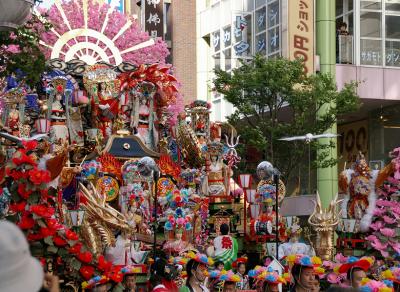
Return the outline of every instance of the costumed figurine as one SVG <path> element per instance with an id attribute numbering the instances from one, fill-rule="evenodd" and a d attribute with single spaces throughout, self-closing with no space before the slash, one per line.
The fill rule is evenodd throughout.
<path id="1" fill-rule="evenodd" d="M 202 189 L 203 193 L 209 196 L 226 196 L 229 192 L 229 182 L 228 171 L 227 167 L 223 162 L 223 147 L 222 143 L 213 142 L 208 144 L 207 155 L 208 156 L 207 163 L 207 176 L 204 180 Z"/>
<path id="2" fill-rule="evenodd" d="M 379 172 L 378 170 L 371 170 L 363 154 L 359 153 L 358 157 L 352 169 L 343 170 L 339 177 L 339 183 L 340 191 L 346 194 L 346 196 L 342 203 L 342 216 L 344 219 L 344 224 L 356 223 L 351 229 L 350 232 L 358 231 L 365 232 L 369 230 L 369 226 L 371 222 L 375 205 L 376 198 L 375 185 L 375 181 Z"/>
<path id="3" fill-rule="evenodd" d="M 156 92 L 156 88 L 154 84 L 149 82 L 141 82 L 132 90 L 133 96 L 133 107 L 131 115 L 131 127 L 137 130 L 137 134 L 148 148 L 155 150 L 158 140 L 158 132 L 155 127 L 155 121 L 154 100 Z"/>

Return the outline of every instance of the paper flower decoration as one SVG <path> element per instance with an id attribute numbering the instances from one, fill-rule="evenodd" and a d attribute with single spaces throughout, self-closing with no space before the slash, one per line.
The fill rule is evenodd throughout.
<path id="1" fill-rule="evenodd" d="M 338 273 L 347 273 L 348 270 L 353 267 L 357 267 L 362 269 L 365 271 L 366 271 L 371 267 L 374 262 L 374 259 L 370 257 L 363 257 L 360 259 L 359 259 L 356 257 L 350 257 L 347 259 L 347 263 L 346 263 L 342 265 L 338 268 Z"/>
<path id="2" fill-rule="evenodd" d="M 83 289 L 91 289 L 97 286 L 98 285 L 107 283 L 110 280 L 105 276 L 95 276 L 89 280 L 82 283 L 82 285 L 81 285 Z"/>
<path id="3" fill-rule="evenodd" d="M 196 262 L 204 264 L 210 266 L 212 266 L 214 263 L 213 259 L 208 257 L 204 254 L 199 253 L 195 253 L 191 251 L 187 254 L 187 258 L 195 260 Z"/>
<path id="4" fill-rule="evenodd" d="M 311 267 L 319 267 L 322 265 L 322 261 L 319 257 L 313 256 L 315 257 L 311 257 L 306 255 L 299 254 L 295 254 L 297 255 L 290 255 L 286 257 L 286 261 L 287 259 L 288 263 L 302 265 L 300 266 Z"/>
<path id="5" fill-rule="evenodd" d="M 387 280 L 383 281 L 377 281 L 366 278 L 364 278 L 361 283 L 362 286 L 359 289 L 360 291 L 365 292 L 391 292 L 393 291 L 392 286 L 393 288 L 393 284 L 392 282 Z"/>
<path id="6" fill-rule="evenodd" d="M 381 273 L 381 278 L 385 280 L 389 280 L 398 283 L 400 283 L 400 267 L 393 267 L 393 268 L 386 270 Z"/>

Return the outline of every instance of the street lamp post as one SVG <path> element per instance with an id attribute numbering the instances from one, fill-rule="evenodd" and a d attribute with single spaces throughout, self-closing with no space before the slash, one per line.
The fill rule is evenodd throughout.
<path id="1" fill-rule="evenodd" d="M 248 197 L 247 191 L 251 186 L 252 181 L 252 177 L 251 174 L 240 174 L 239 177 L 239 181 L 240 185 L 244 192 L 244 234 L 246 238 L 247 232 L 247 195 Z"/>

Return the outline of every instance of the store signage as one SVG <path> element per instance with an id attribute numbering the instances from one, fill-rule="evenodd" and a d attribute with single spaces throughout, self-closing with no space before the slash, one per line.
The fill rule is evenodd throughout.
<path id="1" fill-rule="evenodd" d="M 338 128 L 338 132 L 340 135 L 338 139 L 338 152 L 340 160 L 339 159 L 338 170 L 342 171 L 345 166 L 350 167 L 356 160 L 359 152 L 363 153 L 366 158 L 368 153 L 368 122 L 365 120 L 356 122 L 339 126 Z"/>
<path id="2" fill-rule="evenodd" d="M 303 60 L 304 68 L 304 72 L 308 74 L 313 74 L 314 70 L 314 0 L 288 0 L 289 26 L 288 30 L 289 38 L 289 58 L 292 60 L 301 58 Z"/>
<path id="3" fill-rule="evenodd" d="M 250 50 L 251 50 L 249 42 L 251 41 L 251 30 L 249 27 L 248 19 L 247 19 L 245 14 L 240 14 L 238 15 L 234 15 L 233 25 L 233 32 L 235 39 L 234 51 L 236 56 L 243 56 L 247 55 L 251 53 Z M 251 20 L 251 14 L 250 16 L 250 22 Z"/>
<path id="4" fill-rule="evenodd" d="M 146 30 L 153 39 L 159 37 L 164 38 L 164 20 L 163 9 L 164 5 L 163 0 L 144 0 L 144 14 L 145 15 L 144 20 L 145 32 Z"/>

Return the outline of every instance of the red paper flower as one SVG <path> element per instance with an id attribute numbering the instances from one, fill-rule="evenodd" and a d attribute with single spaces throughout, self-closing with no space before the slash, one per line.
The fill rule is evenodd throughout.
<path id="1" fill-rule="evenodd" d="M 54 215 L 55 211 L 55 209 L 50 207 L 48 207 L 44 205 L 32 205 L 30 208 L 31 212 L 37 215 L 38 216 L 45 218 L 49 218 Z"/>
<path id="2" fill-rule="evenodd" d="M 80 272 L 82 276 L 85 280 L 89 280 L 92 276 L 94 273 L 94 269 L 95 271 L 94 267 L 90 266 L 82 266 L 79 271 L 80 271 Z"/>
<path id="3" fill-rule="evenodd" d="M 31 190 L 27 190 L 26 188 L 26 184 L 20 183 L 19 182 L 17 191 L 20 196 L 24 199 L 27 200 L 32 193 L 32 191 Z"/>
<path id="4" fill-rule="evenodd" d="M 21 154 L 16 156 L 12 159 L 12 161 L 13 163 L 18 166 L 22 164 L 36 165 L 36 163 L 35 159 L 33 155 L 27 155 L 23 152 L 18 152 Z"/>
<path id="5" fill-rule="evenodd" d="M 34 227 L 35 223 L 34 219 L 31 216 L 27 215 L 23 215 L 20 221 L 19 220 L 18 226 L 22 229 L 30 229 Z"/>
<path id="6" fill-rule="evenodd" d="M 41 229 L 40 227 L 40 233 L 43 237 L 44 238 L 49 236 L 53 236 L 55 234 L 55 230 L 54 229 L 42 227 Z"/>
<path id="7" fill-rule="evenodd" d="M 30 151 L 36 149 L 38 144 L 39 143 L 35 140 L 27 141 L 29 140 L 24 140 L 23 139 L 22 144 L 26 150 Z"/>
<path id="8" fill-rule="evenodd" d="M 79 242 L 75 244 L 75 245 L 68 249 L 68 252 L 71 254 L 79 254 L 81 249 L 83 245 L 83 244 Z"/>
<path id="9" fill-rule="evenodd" d="M 43 239 L 43 235 L 39 233 L 35 234 L 33 233 L 31 233 L 27 235 L 28 242 L 29 241 L 37 241 Z"/>
<path id="10" fill-rule="evenodd" d="M 123 274 L 120 272 L 121 268 L 120 267 L 116 267 L 114 266 L 112 270 L 108 274 L 107 272 L 107 277 L 111 279 L 113 281 L 117 283 L 122 282 L 123 278 Z"/>
<path id="11" fill-rule="evenodd" d="M 100 255 L 98 259 L 98 268 L 103 271 L 109 271 L 112 267 L 112 263 L 105 260 L 104 256 L 102 255 Z"/>
<path id="12" fill-rule="evenodd" d="M 29 177 L 30 181 L 36 185 L 40 185 L 42 183 L 46 183 L 50 182 L 50 173 L 46 170 L 40 170 L 36 168 L 29 171 Z"/>
<path id="13" fill-rule="evenodd" d="M 92 258 L 92 254 L 88 251 L 82 253 L 79 253 L 77 256 L 78 259 L 82 262 L 87 264 L 91 262 Z"/>
<path id="14" fill-rule="evenodd" d="M 23 212 L 25 209 L 26 205 L 26 201 L 22 201 L 19 203 L 10 204 L 10 207 L 9 207 L 11 211 L 16 212 Z"/>
<path id="15" fill-rule="evenodd" d="M 46 221 L 47 227 L 54 230 L 58 230 L 63 228 L 63 224 L 62 226 L 56 219 L 52 218 L 47 218 Z"/>
<path id="16" fill-rule="evenodd" d="M 54 236 L 53 239 L 54 244 L 59 247 L 63 247 L 67 245 L 68 244 L 67 241 L 66 241 L 62 238 L 59 236 Z"/>
<path id="17" fill-rule="evenodd" d="M 71 230 L 67 229 L 65 232 L 66 238 L 69 240 L 73 240 L 75 241 L 79 239 L 78 235 L 74 232 Z"/>
<path id="18" fill-rule="evenodd" d="M 12 168 L 8 167 L 6 169 L 6 176 L 8 176 L 14 179 L 15 180 L 19 180 L 25 178 L 25 179 L 28 178 L 29 174 L 28 172 L 18 171 Z"/>

